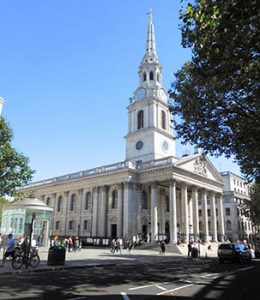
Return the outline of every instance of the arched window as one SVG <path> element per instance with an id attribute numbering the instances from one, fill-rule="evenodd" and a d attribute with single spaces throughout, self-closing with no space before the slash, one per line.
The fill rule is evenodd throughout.
<path id="1" fill-rule="evenodd" d="M 143 110 L 139 110 L 141 111 L 138 111 L 137 120 L 137 129 L 142 129 L 144 125 L 144 114 Z"/>
<path id="2" fill-rule="evenodd" d="M 57 206 L 57 212 L 62 212 L 63 206 L 63 201 L 62 196 L 59 196 Z"/>
<path id="3" fill-rule="evenodd" d="M 72 221 L 69 221 L 69 230 L 74 230 L 74 221 L 70 220 Z"/>
<path id="4" fill-rule="evenodd" d="M 146 81 L 146 73 L 143 73 L 143 81 Z"/>
<path id="5" fill-rule="evenodd" d="M 116 209 L 117 208 L 118 194 L 118 193 L 115 189 L 112 193 L 112 200 L 111 207 L 112 209 Z"/>
<path id="6" fill-rule="evenodd" d="M 71 197 L 70 206 L 70 211 L 74 211 L 76 206 L 76 196 L 74 193 Z"/>
<path id="7" fill-rule="evenodd" d="M 85 210 L 90 210 L 92 208 L 91 193 L 89 192 L 87 192 L 85 196 Z"/>
<path id="8" fill-rule="evenodd" d="M 152 71 L 151 71 L 149 75 L 149 79 L 152 80 L 154 80 L 154 75 Z"/>
<path id="9" fill-rule="evenodd" d="M 147 197 L 147 193 L 144 191 L 142 191 L 141 198 L 141 208 L 144 209 L 148 209 Z"/>
<path id="10" fill-rule="evenodd" d="M 165 111 L 162 110 L 161 113 L 161 125 L 163 129 L 166 129 L 166 115 Z"/>
<path id="11" fill-rule="evenodd" d="M 231 230 L 231 221 L 227 220 L 229 221 L 226 221 L 226 226 L 227 230 Z"/>

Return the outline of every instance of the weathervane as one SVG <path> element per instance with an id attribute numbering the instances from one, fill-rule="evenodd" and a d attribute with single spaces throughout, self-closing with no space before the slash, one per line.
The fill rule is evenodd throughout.
<path id="1" fill-rule="evenodd" d="M 152 20 L 152 8 L 150 8 L 148 13 L 146 14 L 149 15 L 150 20 Z"/>

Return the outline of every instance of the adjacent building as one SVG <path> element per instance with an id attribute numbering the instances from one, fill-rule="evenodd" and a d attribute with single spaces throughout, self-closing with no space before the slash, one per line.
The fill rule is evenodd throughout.
<path id="1" fill-rule="evenodd" d="M 159 63 L 156 49 L 153 19 L 150 13 L 145 53 L 138 69 L 139 83 L 128 106 L 128 130 L 125 137 L 126 145 L 126 160 L 121 162 L 75 173 L 36 182 L 24 187 L 25 191 L 34 191 L 36 197 L 54 210 L 52 234 L 62 236 L 78 235 L 84 237 L 107 239 L 117 237 L 125 239 L 134 239 L 141 238 L 151 242 L 166 237 L 172 244 L 180 240 L 187 243 L 189 239 L 222 240 L 224 235 L 224 227 L 222 193 L 223 182 L 221 177 L 214 166 L 206 156 L 198 152 L 181 158 L 176 157 L 175 150 L 175 141 L 172 129 L 172 117 L 168 104 L 168 95 L 162 83 L 162 67 Z"/>
<path id="2" fill-rule="evenodd" d="M 250 184 L 246 180 L 239 176 L 231 172 L 221 172 L 220 174 L 224 183 L 223 192 L 223 202 L 225 230 L 226 236 L 230 241 L 244 240 L 244 239 L 252 241 L 252 236 L 256 233 L 256 229 L 254 227 L 250 218 L 250 212 L 244 210 L 247 210 L 244 205 L 244 200 L 250 200 Z"/>

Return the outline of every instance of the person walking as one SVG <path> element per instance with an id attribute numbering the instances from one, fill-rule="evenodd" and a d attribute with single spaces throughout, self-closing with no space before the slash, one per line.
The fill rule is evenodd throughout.
<path id="1" fill-rule="evenodd" d="M 159 253 L 164 255 L 166 252 L 166 245 L 164 240 L 163 239 L 160 243 L 160 252 Z"/>
<path id="2" fill-rule="evenodd" d="M 15 239 L 14 239 L 12 234 L 8 234 L 7 247 L 7 248 L 4 254 L 3 258 L 2 265 L 0 265 L 2 267 L 3 267 L 6 261 L 6 258 L 10 256 L 13 258 L 14 258 L 15 251 L 15 247 L 16 243 Z"/>
<path id="3" fill-rule="evenodd" d="M 192 256 L 191 255 L 192 249 L 192 243 L 193 242 L 189 241 L 188 246 L 188 257 Z"/>

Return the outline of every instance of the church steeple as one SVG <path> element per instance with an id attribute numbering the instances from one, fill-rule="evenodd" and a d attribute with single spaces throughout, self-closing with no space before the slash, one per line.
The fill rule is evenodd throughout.
<path id="1" fill-rule="evenodd" d="M 147 58 L 155 58 L 157 61 L 158 59 L 156 52 L 155 36 L 154 29 L 152 14 L 152 13 L 151 9 L 148 14 L 149 16 L 149 20 L 147 36 L 146 49 L 145 55 L 143 59 L 143 63 Z M 149 59 L 148 62 L 150 61 Z"/>
<path id="2" fill-rule="evenodd" d="M 175 146 L 172 133 L 171 118 L 171 114 L 168 107 L 168 96 L 166 91 L 162 85 L 162 68 L 158 61 L 158 57 L 156 52 L 155 35 L 152 14 L 150 10 L 149 15 L 149 21 L 147 35 L 145 52 L 138 70 L 139 76 L 139 84 L 132 98 L 130 98 L 130 104 L 128 107 L 128 132 L 126 138 L 126 161 L 142 162 L 171 156 L 175 156 Z"/>

